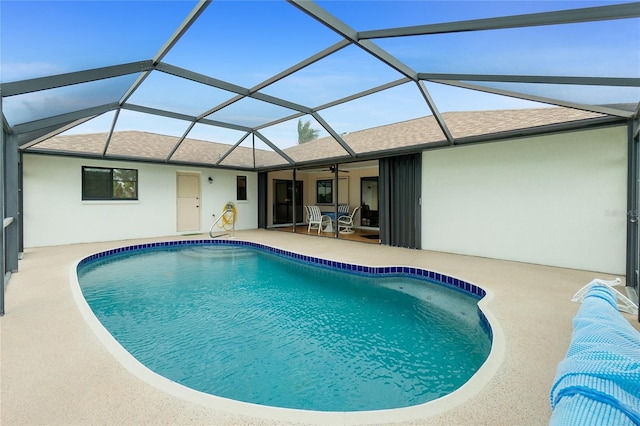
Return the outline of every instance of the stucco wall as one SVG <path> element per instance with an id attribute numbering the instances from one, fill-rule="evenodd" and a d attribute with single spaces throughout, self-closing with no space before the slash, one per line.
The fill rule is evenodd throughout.
<path id="1" fill-rule="evenodd" d="M 106 241 L 144 237 L 179 235 L 176 229 L 176 172 L 181 171 L 201 174 L 201 232 L 207 232 L 213 222 L 212 214 L 220 215 L 227 201 L 235 202 L 237 213 L 236 229 L 257 229 L 257 177 L 255 173 L 229 171 L 128 162 L 115 162 L 28 154 L 24 156 L 24 247 L 48 246 L 83 242 Z M 120 167 L 138 169 L 138 201 L 81 201 L 81 166 Z M 236 175 L 248 176 L 248 201 L 236 201 Z M 209 175 L 215 180 L 212 184 L 207 183 Z"/>
<path id="2" fill-rule="evenodd" d="M 517 140 L 423 152 L 422 245 L 424 249 L 611 273 L 624 275 L 625 267 L 626 228 L 627 131 L 625 126 Z"/>

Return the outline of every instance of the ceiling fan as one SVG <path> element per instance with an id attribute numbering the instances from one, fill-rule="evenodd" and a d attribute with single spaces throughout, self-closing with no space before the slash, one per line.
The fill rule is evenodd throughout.
<path id="1" fill-rule="evenodd" d="M 322 170 L 325 171 L 330 171 L 331 173 L 335 173 L 336 171 L 343 173 L 349 173 L 349 171 L 347 170 L 338 169 L 337 170 L 336 166 L 329 166 L 329 168 L 325 169 Z"/>

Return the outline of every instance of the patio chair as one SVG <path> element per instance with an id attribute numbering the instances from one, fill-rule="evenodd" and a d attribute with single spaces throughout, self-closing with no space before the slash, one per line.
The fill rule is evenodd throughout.
<path id="1" fill-rule="evenodd" d="M 360 207 L 356 206 L 350 215 L 344 215 L 339 217 L 337 221 L 338 231 L 341 233 L 349 234 L 354 232 L 352 228 L 353 228 L 354 224 L 354 218 Z"/>
<path id="2" fill-rule="evenodd" d="M 307 212 L 308 232 L 316 228 L 318 229 L 318 235 L 324 229 L 331 223 L 331 219 L 327 216 L 322 214 L 318 206 L 306 206 Z"/>
<path id="3" fill-rule="evenodd" d="M 338 207 L 338 217 L 343 216 L 349 215 L 349 211 L 350 209 L 348 204 L 339 204 Z"/>

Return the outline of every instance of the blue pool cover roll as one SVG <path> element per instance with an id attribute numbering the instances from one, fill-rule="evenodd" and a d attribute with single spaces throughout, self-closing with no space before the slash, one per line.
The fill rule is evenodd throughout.
<path id="1" fill-rule="evenodd" d="M 615 294 L 606 286 L 594 284 L 585 296 L 581 306 L 573 321 L 573 334 L 567 354 L 563 361 L 559 363 L 554 383 L 550 393 L 552 411 L 550 425 L 640 425 L 640 335 L 618 311 Z"/>

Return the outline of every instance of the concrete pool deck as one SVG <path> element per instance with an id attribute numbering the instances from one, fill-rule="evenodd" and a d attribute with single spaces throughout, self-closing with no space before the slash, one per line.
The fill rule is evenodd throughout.
<path id="1" fill-rule="evenodd" d="M 87 255 L 112 248 L 147 242 L 183 239 L 205 239 L 206 235 L 95 243 L 27 249 L 19 265 L 20 271 L 12 276 L 6 291 L 6 315 L 0 318 L 0 424 L 5 425 L 65 424 L 190 425 L 355 424 L 359 423 L 425 425 L 540 425 L 547 424 L 550 416 L 549 393 L 558 363 L 565 356 L 572 331 L 572 320 L 580 305 L 569 301 L 574 293 L 594 278 L 613 279 L 611 275 L 512 262 L 382 246 L 263 230 L 237 231 L 236 239 L 256 242 L 317 257 L 371 266 L 396 265 L 424 268 L 459 278 L 480 286 L 490 293 L 482 307 L 495 328 L 499 347 L 473 381 L 446 401 L 402 410 L 390 410 L 366 416 L 330 415 L 271 409 L 217 399 L 212 403 L 206 398 L 191 398 L 190 393 L 164 392 L 162 386 L 127 369 L 102 342 L 86 320 L 74 298 L 70 281 L 71 265 Z M 623 314 L 637 330 L 640 326 L 635 316 Z"/>

